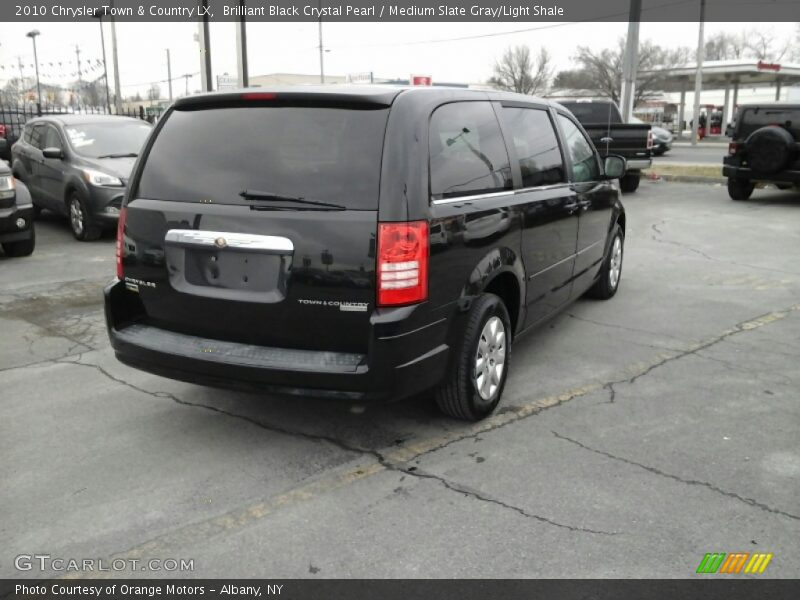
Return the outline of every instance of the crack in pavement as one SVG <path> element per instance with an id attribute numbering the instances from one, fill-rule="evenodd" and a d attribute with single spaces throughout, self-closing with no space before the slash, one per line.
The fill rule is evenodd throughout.
<path id="1" fill-rule="evenodd" d="M 693 247 L 688 244 L 651 235 L 651 239 L 656 242 L 671 245 L 682 248 L 698 255 L 709 261 L 717 262 L 758 270 L 793 275 L 800 275 L 800 273 L 786 270 L 769 267 L 755 265 L 714 257 L 698 249 Z M 657 228 L 657 224 L 652 224 L 651 229 L 659 235 L 663 235 L 663 232 Z"/>
<path id="2" fill-rule="evenodd" d="M 551 430 L 552 434 L 559 439 L 568 442 L 585 450 L 644 470 L 651 473 L 689 485 L 703 487 L 730 498 L 767 512 L 787 517 L 796 520 L 800 520 L 800 516 L 789 513 L 769 506 L 754 499 L 742 496 L 734 492 L 730 492 L 710 483 L 698 480 L 684 478 L 641 463 L 594 448 L 588 446 L 576 440 Z"/>
<path id="3" fill-rule="evenodd" d="M 456 484 L 443 477 L 421 470 L 417 470 L 410 472 L 406 469 L 400 469 L 400 471 L 409 475 L 425 479 L 429 479 L 437 481 L 446 488 L 452 491 L 480 501 L 500 506 L 518 513 L 526 518 L 530 518 L 555 527 L 577 532 L 611 536 L 620 534 L 618 532 L 610 532 L 574 526 L 558 522 L 542 516 L 531 513 L 519 507 L 504 502 L 468 487 Z"/>
<path id="4" fill-rule="evenodd" d="M 581 321 L 600 326 L 609 328 L 641 333 L 649 335 L 667 337 L 684 343 L 687 341 L 670 334 L 632 327 L 611 323 L 602 322 L 579 316 L 571 312 L 566 312 L 567 316 L 576 320 Z M 677 349 L 666 347 L 660 349 L 665 349 L 678 351 Z"/>

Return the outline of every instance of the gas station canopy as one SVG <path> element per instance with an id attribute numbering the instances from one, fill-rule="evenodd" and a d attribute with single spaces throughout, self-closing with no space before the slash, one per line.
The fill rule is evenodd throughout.
<path id="1" fill-rule="evenodd" d="M 768 63 L 761 61 L 731 60 L 723 61 L 707 61 L 703 63 L 702 70 L 703 89 L 723 89 L 733 84 L 748 87 L 767 87 L 789 85 L 800 82 L 800 64 L 788 64 Z M 658 74 L 663 80 L 663 91 L 676 92 L 690 89 L 697 70 L 696 64 L 690 64 L 680 67 L 648 71 L 642 71 L 639 75 L 646 76 Z"/>

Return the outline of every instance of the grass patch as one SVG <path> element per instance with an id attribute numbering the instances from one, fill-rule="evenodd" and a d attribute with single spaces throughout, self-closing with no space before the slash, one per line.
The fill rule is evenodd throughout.
<path id="1" fill-rule="evenodd" d="M 648 169 L 643 171 L 643 174 L 655 173 L 659 176 L 680 176 L 691 177 L 722 178 L 722 166 L 710 165 L 672 165 L 666 164 L 664 165 L 656 165 Z"/>

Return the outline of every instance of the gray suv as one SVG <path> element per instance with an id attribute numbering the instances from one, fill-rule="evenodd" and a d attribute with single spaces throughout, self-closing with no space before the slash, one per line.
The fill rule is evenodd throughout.
<path id="1" fill-rule="evenodd" d="M 112 229 L 116 226 L 127 182 L 135 159 L 153 127 L 146 122 L 132 118 L 104 115 L 51 115 L 28 120 L 21 138 L 12 148 L 12 166 L 15 177 L 26 183 L 31 193 L 37 215 L 43 208 L 67 217 L 76 240 L 87 241 L 98 239 L 104 229 Z"/>

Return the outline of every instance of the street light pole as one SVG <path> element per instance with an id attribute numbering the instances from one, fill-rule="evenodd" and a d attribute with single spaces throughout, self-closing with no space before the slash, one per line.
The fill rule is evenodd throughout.
<path id="1" fill-rule="evenodd" d="M 37 85 L 37 114 L 41 117 L 41 103 L 42 105 L 40 82 L 38 66 L 38 56 L 37 52 L 36 37 L 41 34 L 39 31 L 34 29 L 26 34 L 26 36 L 31 38 L 33 42 L 34 57 L 35 65 L 35 69 Z"/>
<path id="2" fill-rule="evenodd" d="M 693 146 L 697 145 L 699 136 L 700 118 L 700 97 L 702 86 L 702 70 L 704 58 L 704 31 L 705 9 L 706 0 L 701 0 L 698 46 L 696 58 L 697 66 L 695 81 L 693 116 L 693 123 L 691 143 Z"/>
<path id="3" fill-rule="evenodd" d="M 107 69 L 107 64 L 104 37 L 104 31 L 102 21 L 102 13 L 96 8 L 94 15 L 98 20 L 100 26 L 103 67 L 103 72 L 106 95 L 106 108 L 109 115 L 111 111 L 110 102 L 110 96 Z"/>

